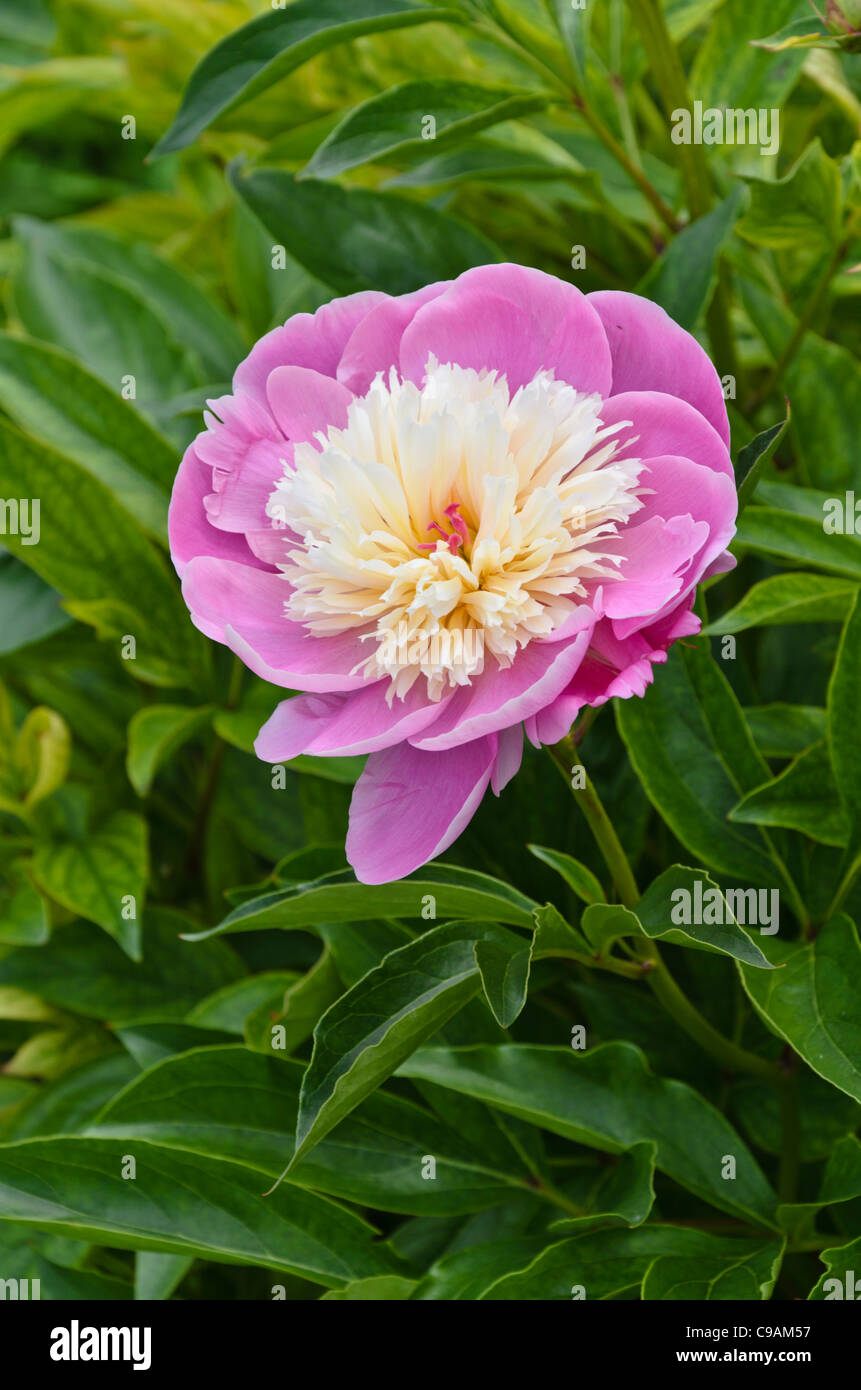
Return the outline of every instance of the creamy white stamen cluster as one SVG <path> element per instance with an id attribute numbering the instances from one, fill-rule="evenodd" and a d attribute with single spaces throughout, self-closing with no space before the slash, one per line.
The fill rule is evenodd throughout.
<path id="1" fill-rule="evenodd" d="M 602 426 L 599 395 L 586 395 L 544 371 L 511 396 L 504 375 L 438 363 L 430 357 L 424 387 L 379 374 L 368 393 L 350 404 L 345 429 L 331 428 L 299 446 L 268 502 L 268 515 L 301 538 L 301 546 L 286 543 L 282 571 L 291 586 L 286 614 L 318 636 L 359 628 L 369 654 L 358 666 L 369 679 L 392 678 L 387 697 L 403 696 L 422 675 L 431 699 L 438 700 L 450 686 L 468 684 L 490 654 L 500 666 L 509 666 L 520 648 L 557 630 L 584 598 L 588 582 L 618 575 L 619 559 L 601 544 L 639 509 L 639 458 L 617 458 L 619 426 Z"/>

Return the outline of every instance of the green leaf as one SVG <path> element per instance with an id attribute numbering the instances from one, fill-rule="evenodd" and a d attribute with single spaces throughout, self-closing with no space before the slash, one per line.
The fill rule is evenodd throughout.
<path id="1" fill-rule="evenodd" d="M 45 340 L 73 355 L 117 394 L 134 384 L 134 400 L 146 406 L 168 399 L 196 381 L 193 366 L 174 333 L 157 312 L 115 273 L 66 255 L 36 233 L 39 224 L 21 218 L 18 228 L 26 246 L 14 280 L 15 307 L 22 322 L 31 336 Z"/>
<path id="2" fill-rule="evenodd" d="M 142 817 L 118 810 L 79 838 L 39 845 L 33 857 L 33 874 L 42 891 L 72 912 L 98 924 L 116 940 L 132 960 L 141 960 L 141 919 L 148 872 L 148 826 Z"/>
<path id="3" fill-rule="evenodd" d="M 108 1102 L 91 1130 L 92 1135 L 121 1138 L 133 1146 L 138 1140 L 240 1163 L 272 1179 L 280 1173 L 294 1141 L 303 1064 L 233 1046 L 197 1049 L 159 1062 Z M 483 1210 L 522 1190 L 527 1176 L 511 1150 L 501 1155 L 487 1152 L 413 1102 L 379 1092 L 371 1096 L 291 1169 L 288 1181 L 375 1209 L 438 1216 Z M 436 1158 L 436 1176 L 430 1180 L 424 1171 L 426 1155 Z"/>
<path id="4" fill-rule="evenodd" d="M 809 1300 L 858 1299 L 857 1271 L 861 1257 L 861 1236 L 843 1246 L 824 1249 L 819 1253 L 819 1258 L 826 1266 L 826 1272 L 820 1278 L 808 1296 Z"/>
<path id="5" fill-rule="evenodd" d="M 740 514 L 751 499 L 766 466 L 773 457 L 791 419 L 791 408 L 788 400 L 785 420 L 757 434 L 753 440 L 740 451 L 736 463 L 736 477 L 738 481 L 738 509 Z"/>
<path id="6" fill-rule="evenodd" d="M 136 410 L 66 353 L 53 347 L 2 333 L 0 337 L 0 405 L 22 429 L 48 445 L 54 446 L 99 480 L 149 534 L 166 543 L 167 501 L 177 467 L 175 450 Z"/>
<path id="7" fill-rule="evenodd" d="M 500 259 L 496 248 L 477 232 L 432 207 L 389 194 L 346 188 L 309 178 L 298 181 L 286 172 L 265 168 L 243 175 L 233 166 L 231 176 L 234 187 L 276 241 L 307 270 L 338 293 L 345 294 L 373 288 L 393 294 L 407 293 L 431 281 L 454 278 L 469 268 Z M 327 227 L 326 238 L 320 238 L 320 226 Z"/>
<path id="8" fill-rule="evenodd" d="M 521 1012 L 526 1002 L 532 954 L 531 945 L 518 939 L 516 945 L 508 941 L 503 942 L 490 939 L 483 939 L 475 942 L 474 953 L 485 997 L 498 1023 L 504 1028 L 509 1028 Z"/>
<path id="9" fill-rule="evenodd" d="M 575 894 L 588 904 L 605 902 L 604 891 L 599 881 L 591 871 L 575 859 L 564 853 L 536 845 L 527 845 L 528 850 L 538 859 L 558 872 Z"/>
<path id="10" fill-rule="evenodd" d="M 191 1258 L 183 1255 L 159 1254 L 146 1251 L 141 1251 L 136 1254 L 135 1265 L 134 1298 L 138 1301 L 159 1301 L 168 1299 L 178 1286 L 194 1262 Z"/>
<path id="11" fill-rule="evenodd" d="M 582 1288 L 588 1301 L 608 1299 L 636 1291 L 654 1264 L 666 1259 L 686 1261 L 686 1272 L 722 1269 L 730 1271 L 747 1259 L 756 1269 L 763 1293 L 748 1292 L 747 1297 L 767 1297 L 774 1282 L 776 1264 L 781 1251 L 781 1242 L 718 1236 L 702 1231 L 665 1225 L 649 1225 L 630 1230 L 592 1231 L 547 1247 L 538 1258 L 503 1277 L 483 1294 L 483 1298 L 495 1301 L 572 1300 L 572 1290 Z M 737 1287 L 732 1296 L 740 1297 Z"/>
<path id="12" fill-rule="evenodd" d="M 637 286 L 637 292 L 647 296 L 659 305 L 684 328 L 692 331 L 709 299 L 715 282 L 718 257 L 731 235 L 745 197 L 744 187 L 737 185 L 728 196 L 710 212 L 690 224 L 671 241 L 667 249 Z"/>
<path id="13" fill-rule="evenodd" d="M 782 942 L 776 939 L 764 940 L 763 948 L 774 965 L 785 967 L 766 973 L 740 964 L 742 982 L 759 1015 L 775 1034 L 790 1044 L 816 1073 L 857 1100 L 861 1100 L 861 1030 L 856 1004 L 861 990 L 861 948 L 854 923 L 843 914 L 825 923 L 812 943 Z"/>
<path id="14" fill-rule="evenodd" d="M 402 917 L 421 920 L 424 911 L 440 917 L 466 917 L 531 927 L 535 903 L 509 885 L 487 875 L 464 869 L 439 866 L 420 869 L 415 876 L 380 885 L 359 884 L 350 870 L 328 875 L 318 880 L 271 893 L 241 905 L 215 928 L 190 936 L 192 941 L 227 932 L 314 927 L 320 922 L 346 922 L 385 917 Z"/>
<path id="15" fill-rule="evenodd" d="M 60 608 L 60 595 L 17 559 L 8 554 L 0 554 L 0 655 L 10 654 L 39 641 L 71 625 L 73 619 Z"/>
<path id="16" fill-rule="evenodd" d="M 312 967 L 302 976 L 260 1004 L 247 1018 L 244 1029 L 244 1035 L 247 1046 L 262 1052 L 280 1051 L 288 1055 L 312 1034 L 321 1016 L 343 993 L 343 984 L 337 970 L 333 956 L 327 946 Z"/>
<path id="17" fill-rule="evenodd" d="M 283 996 L 284 990 L 301 978 L 295 971 L 267 971 L 234 981 L 200 1001 L 189 1013 L 186 1021 L 199 1027 L 219 1029 L 242 1037 L 247 1019 L 259 1008 L 278 996 Z"/>
<path id="18" fill-rule="evenodd" d="M 4 867 L 0 882 L 0 945 L 15 946 L 40 946 L 49 939 L 50 920 L 45 901 L 27 877 L 22 864 Z"/>
<path id="19" fill-rule="evenodd" d="M 317 1026 L 312 1060 L 304 1077 L 292 1166 L 405 1060 L 476 994 L 481 984 L 474 946 L 480 939 L 491 940 L 514 952 L 521 944 L 519 938 L 501 928 L 484 923 L 463 922 L 440 926 L 391 953 L 331 1007 Z"/>
<path id="20" fill-rule="evenodd" d="M 812 253 L 818 246 L 822 253 L 839 239 L 842 218 L 842 194 L 840 170 L 837 164 L 824 150 L 820 140 L 815 138 L 783 179 L 767 180 L 750 177 L 746 180 L 751 191 L 750 209 L 739 225 L 739 234 L 755 244 L 775 250 L 795 250 L 801 243 Z"/>
<path id="21" fill-rule="evenodd" d="M 199 63 L 190 79 L 174 122 L 149 156 L 154 159 L 186 146 L 217 117 L 261 92 L 322 51 L 367 34 L 434 21 L 457 22 L 464 18 L 456 9 L 413 4 L 411 0 L 352 0 L 348 7 L 340 0 L 298 0 L 287 8 L 264 13 L 220 41 Z"/>
<path id="22" fill-rule="evenodd" d="M 354 167 L 391 155 L 397 163 L 427 155 L 429 137 L 423 134 L 425 121 L 429 115 L 435 121 L 432 149 L 437 156 L 472 135 L 495 124 L 542 110 L 548 104 L 549 94 L 440 78 L 403 82 L 359 104 L 334 128 L 317 150 L 300 177 L 328 179 Z"/>
<path id="23" fill-rule="evenodd" d="M 197 284 L 169 262 L 157 255 L 141 240 L 130 242 L 103 230 L 87 227 L 39 223 L 32 219 L 17 219 L 15 229 L 23 229 L 28 241 L 38 244 L 45 254 L 95 270 L 103 269 L 124 285 L 137 301 L 148 306 L 200 367 L 195 372 L 201 383 L 229 382 L 237 363 L 246 353 L 247 345 L 232 321 Z M 179 384 L 175 384 L 167 399 L 172 399 L 180 394 Z"/>
<path id="24" fill-rule="evenodd" d="M 582 916 L 580 925 L 583 932 L 599 958 L 605 958 L 609 948 L 615 940 L 626 937 L 638 936 L 642 934 L 642 927 L 635 913 L 620 904 L 597 903 L 587 907 Z"/>
<path id="25" fill-rule="evenodd" d="M 661 1256 L 646 1270 L 640 1297 L 645 1301 L 750 1301 L 770 1298 L 779 1272 L 784 1252 L 783 1243 L 775 1241 L 759 1247 L 749 1241 L 742 1241 L 735 1252 L 728 1245 L 723 1254 L 701 1251 L 697 1255 Z"/>
<path id="26" fill-rule="evenodd" d="M 624 1225 L 631 1228 L 642 1224 L 650 1214 L 655 1199 L 654 1184 L 656 1145 L 651 1141 L 641 1141 L 622 1153 L 617 1164 L 589 1203 L 592 1209 L 590 1214 L 554 1222 L 551 1228 L 555 1234 L 582 1232 L 600 1226 Z"/>
<path id="27" fill-rule="evenodd" d="M 627 1043 L 613 1041 L 582 1054 L 570 1049 L 526 1044 L 456 1048 L 430 1047 L 418 1052 L 398 1070 L 400 1076 L 431 1081 L 466 1094 L 558 1135 L 615 1154 L 646 1139 L 655 1142 L 657 1167 L 711 1205 L 767 1226 L 773 1226 L 776 1199 L 753 1157 L 722 1115 L 688 1085 L 656 1076 L 649 1069 L 641 1050 Z M 720 1174 L 724 1155 L 736 1158 L 736 1179 L 728 1183 Z"/>
<path id="28" fill-rule="evenodd" d="M 43 705 L 30 710 L 20 728 L 16 742 L 15 757 L 26 791 L 24 798 L 25 807 L 33 807 L 51 795 L 65 782 L 68 771 L 71 746 L 70 732 L 64 719 L 55 711 Z"/>
<path id="29" fill-rule="evenodd" d="M 184 685 L 201 666 L 201 641 L 190 624 L 184 603 L 162 560 L 107 488 L 74 462 L 22 435 L 12 426 L 0 420 L 0 466 L 9 495 L 40 498 L 40 544 L 26 544 L 23 536 L 9 535 L 3 539 L 18 557 L 76 606 L 78 613 L 105 631 L 136 637 L 135 659 L 126 662 L 130 672 L 144 679 L 152 677 Z M 75 507 L 69 508 L 68 498 L 75 498 Z"/>
<path id="30" fill-rule="evenodd" d="M 148 1019 L 140 1022 L 115 1025 L 116 1036 L 140 1070 L 147 1069 L 166 1059 L 198 1047 L 217 1047 L 232 1041 L 231 1035 L 223 1031 L 194 1026 L 187 1023 L 168 1020 Z"/>
<path id="31" fill-rule="evenodd" d="M 131 1286 L 124 1281 L 76 1267 L 86 1252 L 86 1247 L 78 1241 L 53 1239 L 49 1236 L 42 1236 L 26 1226 L 9 1221 L 0 1225 L 0 1263 L 4 1279 L 38 1280 L 39 1293 L 30 1295 L 44 1300 L 93 1301 L 130 1299 Z"/>
<path id="32" fill-rule="evenodd" d="M 103 1106 L 139 1073 L 133 1060 L 117 1048 L 66 1072 L 49 1086 L 41 1085 L 36 1092 L 21 1108 L 10 1131 L 4 1132 L 4 1138 L 17 1140 L 45 1135 L 54 1136 L 64 1133 L 79 1133 L 91 1123 Z"/>
<path id="33" fill-rule="evenodd" d="M 750 755 L 744 745 L 751 742 L 745 726 L 743 741 L 730 714 L 720 716 L 717 734 L 698 696 L 694 670 L 676 647 L 643 699 L 617 701 L 616 716 L 619 729 L 647 795 L 680 841 L 704 863 L 736 879 L 770 886 L 777 882 L 775 867 L 755 832 L 728 824 L 726 818 L 742 792 L 769 776 L 765 763 L 750 782 Z M 747 775 L 740 779 L 738 768 L 743 756 Z"/>
<path id="34" fill-rule="evenodd" d="M 815 1201 L 782 1205 L 778 1210 L 780 1222 L 791 1236 L 802 1238 L 805 1231 L 811 1230 L 816 1216 L 825 1207 L 855 1201 L 861 1197 L 861 1146 L 854 1135 L 847 1135 L 837 1141 L 829 1156 L 818 1197 Z"/>
<path id="35" fill-rule="evenodd" d="M 851 865 L 861 853 L 861 757 L 858 734 L 861 717 L 861 605 L 857 597 L 845 623 L 828 693 L 828 743 L 834 776 L 848 823 L 847 857 Z"/>
<path id="36" fill-rule="evenodd" d="M 142 962 L 134 966 L 113 939 L 82 922 L 55 929 L 49 953 L 20 948 L 0 956 L 0 986 L 25 990 L 53 1004 L 85 1016 L 103 1020 L 127 1020 L 155 1016 L 182 1019 L 195 1003 L 244 973 L 238 960 L 223 942 L 202 942 L 192 947 L 180 939 L 179 933 L 191 924 L 177 913 L 151 907 L 146 909 Z"/>
<path id="37" fill-rule="evenodd" d="M 740 823 L 782 827 L 799 831 L 821 843 L 840 846 L 846 845 L 848 837 L 848 820 L 840 805 L 834 775 L 826 746 L 818 743 L 805 751 L 777 777 L 747 795 L 730 812 L 731 820 Z"/>
<path id="38" fill-rule="evenodd" d="M 157 771 L 182 745 L 210 723 L 213 706 L 194 708 L 164 704 L 145 706 L 135 714 L 129 724 L 126 768 L 129 780 L 139 796 L 144 797 L 148 794 Z"/>
<path id="39" fill-rule="evenodd" d="M 744 712 L 747 724 L 761 753 L 767 758 L 794 757 L 825 737 L 826 729 L 826 710 L 815 707 L 784 704 L 779 703 L 745 708 Z"/>
<path id="40" fill-rule="evenodd" d="M 771 969 L 770 961 L 739 924 L 739 917 L 753 923 L 759 912 L 750 912 L 750 897 L 756 890 L 729 890 L 725 893 L 703 872 L 675 864 L 661 874 L 648 888 L 636 905 L 636 917 L 647 937 L 676 944 L 692 945 L 726 954 L 757 968 Z M 684 916 L 717 916 L 717 922 L 684 922 Z"/>
<path id="41" fill-rule="evenodd" d="M 328 1292 L 322 1296 L 321 1301 L 404 1301 L 409 1299 L 417 1282 L 398 1275 L 381 1275 L 352 1283 L 342 1290 Z"/>
<path id="42" fill-rule="evenodd" d="M 705 634 L 724 635 L 746 630 L 753 627 L 800 623 L 817 623 L 842 620 L 846 615 L 858 590 L 858 584 L 841 578 L 807 573 L 793 572 L 772 576 L 753 586 L 737 605 L 709 623 L 703 630 Z"/>
<path id="43" fill-rule="evenodd" d="M 352 1280 L 386 1272 L 386 1259 L 372 1246 L 370 1227 L 341 1207 L 288 1183 L 265 1200 L 260 1194 L 260 1174 L 240 1165 L 195 1154 L 193 1158 L 142 1140 L 136 1140 L 137 1181 L 125 1181 L 122 1176 L 127 1140 L 68 1137 L 32 1140 L 0 1147 L 0 1221 L 24 1222 L 33 1228 L 98 1241 L 118 1248 L 178 1254 L 290 1272 L 328 1287 L 339 1287 Z"/>

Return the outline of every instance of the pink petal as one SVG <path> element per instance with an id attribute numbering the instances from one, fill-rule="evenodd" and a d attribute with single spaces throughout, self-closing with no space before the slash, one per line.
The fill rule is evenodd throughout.
<path id="1" fill-rule="evenodd" d="M 438 718 L 448 698 L 435 703 L 428 700 L 423 685 L 416 684 L 402 700 L 395 698 L 390 707 L 385 700 L 390 681 L 386 678 L 349 694 L 306 694 L 281 702 L 261 729 L 255 744 L 255 751 L 264 761 L 281 762 L 303 753 L 321 756 L 344 756 L 371 753 L 395 744 L 426 728 Z"/>
<path id="2" fill-rule="evenodd" d="M 445 711 L 426 735 L 413 736 L 411 742 L 417 747 L 429 750 L 450 749 L 524 720 L 552 701 L 567 684 L 582 660 L 589 644 L 593 615 L 590 614 L 590 624 L 567 642 L 554 644 L 533 642 L 517 653 L 511 666 L 501 669 L 496 666 L 494 658 L 486 657 L 485 671 L 468 686 L 459 688 Z"/>
<path id="3" fill-rule="evenodd" d="M 454 363 L 478 370 L 489 368 L 505 374 L 511 392 L 529 382 L 539 371 L 546 368 L 581 391 L 609 395 L 612 375 L 612 366 L 605 333 L 587 298 L 573 286 L 540 271 L 516 265 L 487 265 L 463 273 L 445 292 L 417 311 L 401 342 L 400 361 L 402 374 L 418 384 L 423 381 L 430 352 L 442 363 Z"/>
<path id="4" fill-rule="evenodd" d="M 318 309 L 314 314 L 297 314 L 290 318 L 284 326 L 273 329 L 258 341 L 247 358 L 238 366 L 233 379 L 234 392 L 245 392 L 260 404 L 266 406 L 266 383 L 271 372 L 278 367 L 291 365 L 310 368 L 322 374 L 334 377 L 344 346 L 357 325 L 366 314 L 390 297 L 375 291 L 364 291 L 334 300 Z"/>
<path id="5" fill-rule="evenodd" d="M 600 604 L 595 600 L 598 609 L 613 620 L 653 615 L 665 607 L 681 591 L 684 574 L 693 558 L 708 540 L 709 528 L 706 522 L 695 522 L 690 515 L 669 518 L 653 517 L 638 525 L 629 524 L 615 541 L 607 544 L 606 549 L 624 557 L 617 577 L 604 582 Z"/>
<path id="6" fill-rule="evenodd" d="M 346 845 L 347 857 L 360 881 L 368 884 L 389 882 L 404 877 L 448 848 L 465 828 L 478 807 L 491 778 L 497 752 L 497 738 L 489 736 L 445 752 L 426 753 L 405 742 L 371 755 L 354 789 Z"/>
<path id="7" fill-rule="evenodd" d="M 613 366 L 612 393 L 657 391 L 676 396 L 689 402 L 711 423 L 728 447 L 730 437 L 728 420 L 719 377 L 711 361 L 694 337 L 679 326 L 656 304 L 640 296 L 619 291 L 597 291 L 588 295 L 588 302 L 601 318 L 610 345 Z"/>
<path id="8" fill-rule="evenodd" d="M 362 674 L 349 674 L 365 655 L 357 633 L 352 631 L 328 637 L 312 636 L 285 616 L 285 600 L 289 597 L 290 587 L 280 575 L 225 560 L 197 557 L 187 567 L 183 576 L 183 595 L 196 625 L 209 636 L 227 645 L 260 677 L 274 684 L 298 690 L 325 691 L 358 689 L 365 684 Z"/>
<path id="9" fill-rule="evenodd" d="M 728 450 L 721 437 L 701 413 L 686 401 L 675 396 L 656 391 L 628 391 L 611 397 L 603 403 L 600 414 L 603 423 L 609 425 L 628 420 L 632 422 L 630 430 L 620 430 L 616 437 L 621 441 L 619 456 L 647 458 L 663 455 L 683 456 L 733 479 L 734 475 Z M 624 443 L 629 439 L 634 440 L 629 447 Z"/>
<path id="10" fill-rule="evenodd" d="M 197 556 L 208 556 L 237 561 L 253 567 L 259 564 L 249 551 L 244 537 L 215 529 L 207 521 L 203 500 L 212 487 L 212 469 L 199 459 L 193 442 L 186 451 L 174 482 L 168 516 L 168 528 L 171 556 L 178 575 L 182 577 L 187 564 Z"/>
<path id="11" fill-rule="evenodd" d="M 343 428 L 346 423 L 348 407 L 353 398 L 352 393 L 330 377 L 305 367 L 286 366 L 276 368 L 270 373 L 266 385 L 266 396 L 276 422 L 286 438 L 295 443 L 312 440 L 316 432 L 325 432 L 328 427 Z"/>
<path id="12" fill-rule="evenodd" d="M 401 340 L 404 332 L 421 306 L 437 297 L 452 284 L 451 280 L 431 284 L 411 293 L 386 299 L 375 307 L 360 321 L 347 342 L 337 369 L 337 379 L 357 395 L 365 395 L 379 371 L 387 374 L 391 366 L 398 366 Z"/>
<path id="13" fill-rule="evenodd" d="M 568 733 L 577 715 L 585 705 L 597 706 L 606 702 L 606 689 L 615 672 L 610 668 L 587 655 L 566 689 L 558 695 L 554 701 L 525 723 L 526 733 L 531 743 L 536 747 L 555 744 Z"/>
<path id="14" fill-rule="evenodd" d="M 491 778 L 491 784 L 494 794 L 498 796 L 519 770 L 522 761 L 523 747 L 523 727 L 521 723 L 499 731 L 498 738 L 498 751 Z"/>

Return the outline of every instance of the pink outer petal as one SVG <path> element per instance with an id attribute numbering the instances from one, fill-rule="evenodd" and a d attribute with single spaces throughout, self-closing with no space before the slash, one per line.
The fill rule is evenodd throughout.
<path id="1" fill-rule="evenodd" d="M 472 818 L 488 786 L 497 756 L 497 740 L 493 735 L 444 752 L 427 753 L 404 743 L 371 755 L 353 793 L 346 846 L 347 857 L 360 881 L 370 884 L 389 882 L 403 877 L 449 848 Z"/>
<path id="2" fill-rule="evenodd" d="M 570 683 L 551 704 L 525 723 L 526 734 L 533 746 L 551 745 L 557 742 L 568 733 L 579 711 L 586 705 L 598 706 L 606 702 L 606 687 L 615 674 L 613 670 L 587 655 Z"/>
<path id="3" fill-rule="evenodd" d="M 266 762 L 281 762 L 303 753 L 321 756 L 342 756 L 368 754 L 393 745 L 426 728 L 438 718 L 450 696 L 439 702 L 430 702 L 419 685 L 414 686 L 403 700 L 395 698 L 390 707 L 385 700 L 390 681 L 386 678 L 349 694 L 305 694 L 282 702 L 262 727 L 255 743 L 255 752 Z"/>
<path id="4" fill-rule="evenodd" d="M 427 734 L 412 737 L 411 741 L 416 747 L 436 751 L 452 748 L 522 721 L 552 701 L 570 680 L 588 648 L 592 628 L 591 624 L 566 643 L 548 644 L 534 642 L 518 652 L 511 666 L 503 669 L 486 670 L 470 686 L 459 689 L 446 710 Z"/>
<path id="5" fill-rule="evenodd" d="M 364 291 L 329 302 L 312 314 L 296 314 L 285 325 L 272 330 L 257 342 L 248 357 L 237 367 L 233 380 L 234 392 L 246 392 L 262 405 L 266 406 L 266 383 L 270 373 L 278 367 L 291 365 L 310 368 L 322 374 L 334 377 L 344 346 L 358 323 L 377 305 L 390 297 L 377 291 Z"/>
<path id="6" fill-rule="evenodd" d="M 494 794 L 498 796 L 519 770 L 522 761 L 523 747 L 523 726 L 518 724 L 500 731 L 498 735 L 498 751 L 491 778 L 491 784 Z"/>
<path id="7" fill-rule="evenodd" d="M 343 428 L 346 423 L 348 407 L 353 398 L 352 392 L 328 376 L 304 367 L 286 366 L 275 368 L 269 375 L 266 385 L 266 396 L 276 422 L 286 437 L 294 443 L 313 440 L 315 433 L 326 430 L 328 426 Z"/>
<path id="8" fill-rule="evenodd" d="M 337 369 L 337 379 L 357 395 L 365 395 L 379 371 L 387 374 L 391 366 L 398 366 L 401 340 L 404 332 L 421 306 L 437 297 L 452 284 L 451 280 L 430 284 L 417 291 L 387 299 L 369 312 L 357 325 L 347 343 Z"/>
<path id="9" fill-rule="evenodd" d="M 659 391 L 631 391 L 612 396 L 604 402 L 600 412 L 603 423 L 609 425 L 628 420 L 632 422 L 631 429 L 621 429 L 616 436 L 620 441 L 619 456 L 647 458 L 663 455 L 683 456 L 734 479 L 730 455 L 720 435 L 701 413 L 686 401 Z"/>
<path id="10" fill-rule="evenodd" d="M 204 498 L 212 488 L 212 469 L 198 459 L 193 442 L 186 451 L 174 482 L 168 516 L 168 528 L 171 556 L 178 574 L 181 578 L 188 563 L 197 556 L 207 556 L 240 562 L 252 567 L 261 568 L 260 562 L 251 554 L 243 536 L 219 530 L 209 524 L 204 507 Z"/>
<path id="11" fill-rule="evenodd" d="M 595 600 L 595 607 L 612 619 L 652 616 L 662 610 L 681 591 L 684 574 L 693 558 L 708 541 L 709 529 L 707 522 L 695 522 L 690 515 L 668 518 L 652 517 L 640 525 L 628 525 L 613 548 L 624 557 L 618 576 L 603 583 L 601 601 Z"/>
<path id="12" fill-rule="evenodd" d="M 183 574 L 183 595 L 196 625 L 210 637 L 230 647 L 256 675 L 276 685 L 299 690 L 319 691 L 356 690 L 365 684 L 362 674 L 349 674 L 364 657 L 356 631 L 329 637 L 314 637 L 285 617 L 284 604 L 291 590 L 281 575 L 228 561 L 200 556 L 191 561 Z"/>
<path id="13" fill-rule="evenodd" d="M 688 401 L 711 423 L 727 446 L 730 438 L 727 414 L 718 375 L 708 356 L 693 336 L 681 328 L 656 304 L 640 296 L 619 291 L 596 291 L 587 296 L 588 301 L 601 318 L 609 341 L 613 364 L 612 396 L 624 392 L 661 391 Z"/>
<path id="14" fill-rule="evenodd" d="M 511 392 L 530 381 L 540 369 L 548 369 L 581 391 L 610 395 L 612 368 L 606 335 L 587 298 L 574 286 L 539 271 L 514 264 L 482 266 L 465 272 L 441 295 L 417 311 L 401 342 L 400 361 L 402 374 L 418 384 L 423 381 L 430 352 L 442 363 L 453 363 L 478 370 L 489 368 L 505 374 Z"/>

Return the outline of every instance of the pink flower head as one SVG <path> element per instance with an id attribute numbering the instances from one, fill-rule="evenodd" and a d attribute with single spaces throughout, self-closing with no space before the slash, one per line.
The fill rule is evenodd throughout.
<path id="1" fill-rule="evenodd" d="M 583 706 L 643 693 L 672 641 L 700 630 L 692 606 L 698 581 L 728 568 L 737 507 L 725 406 L 716 370 L 697 342 L 651 301 L 613 290 L 585 296 L 569 283 L 518 265 L 495 263 L 401 297 L 362 292 L 293 318 L 261 339 L 235 373 L 232 394 L 210 402 L 205 429 L 187 450 L 176 480 L 170 510 L 170 543 L 194 623 L 267 681 L 301 693 L 281 703 L 259 733 L 255 751 L 268 763 L 308 755 L 370 755 L 353 795 L 346 851 L 359 879 L 372 884 L 401 878 L 446 849 L 467 825 L 489 785 L 498 794 L 520 766 L 523 731 L 535 746 L 558 741 Z"/>

